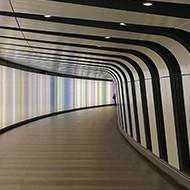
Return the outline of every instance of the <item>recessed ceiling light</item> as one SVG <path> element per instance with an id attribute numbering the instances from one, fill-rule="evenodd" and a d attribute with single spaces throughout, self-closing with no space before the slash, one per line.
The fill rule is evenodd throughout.
<path id="1" fill-rule="evenodd" d="M 154 4 L 150 2 L 143 2 L 143 5 L 146 6 L 152 6 Z"/>
<path id="2" fill-rule="evenodd" d="M 105 39 L 110 39 L 110 37 L 108 36 L 106 36 Z"/>
<path id="3" fill-rule="evenodd" d="M 44 15 L 44 17 L 49 18 L 52 16 L 50 15 Z"/>
<path id="4" fill-rule="evenodd" d="M 121 26 L 126 26 L 126 24 L 124 23 L 120 23 Z"/>

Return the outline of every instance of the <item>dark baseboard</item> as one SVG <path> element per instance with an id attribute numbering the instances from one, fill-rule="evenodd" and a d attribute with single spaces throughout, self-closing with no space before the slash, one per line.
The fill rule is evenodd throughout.
<path id="1" fill-rule="evenodd" d="M 118 128 L 121 133 L 133 148 L 137 151 L 144 157 L 152 164 L 153 164 L 154 168 L 156 168 L 163 172 L 180 186 L 185 188 L 189 190 L 190 188 L 190 177 L 189 175 L 182 172 L 170 165 L 165 161 L 161 159 L 155 155 L 150 151 L 142 146 L 131 138 L 124 130 L 119 127 Z"/>
<path id="2" fill-rule="evenodd" d="M 99 105 L 95 106 L 83 107 L 74 109 L 70 109 L 57 112 L 55 112 L 48 114 L 40 116 L 39 116 L 26 120 L 10 125 L 4 128 L 0 129 L 0 134 L 1 134 L 10 130 L 26 124 L 32 122 L 36 121 L 37 120 L 43 119 L 49 117 L 57 115 L 71 112 L 78 111 L 86 109 L 98 108 L 103 107 L 110 106 L 114 106 L 114 104 L 106 104 L 104 105 Z"/>

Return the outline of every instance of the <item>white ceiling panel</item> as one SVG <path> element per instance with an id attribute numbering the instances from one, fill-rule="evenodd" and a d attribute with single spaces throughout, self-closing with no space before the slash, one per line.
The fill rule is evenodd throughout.
<path id="1" fill-rule="evenodd" d="M 114 47 L 130 49 L 134 47 L 133 45 L 122 44 L 109 42 L 109 40 L 103 41 L 88 40 L 84 39 L 70 38 L 58 36 L 47 35 L 41 34 L 36 34 L 25 32 L 24 31 L 24 35 L 25 35 L 27 39 L 31 39 L 42 40 L 56 42 L 70 43 L 77 44 L 90 45 L 106 47 Z M 60 47 L 63 48 L 67 49 L 70 47 L 61 45 L 56 45 L 55 47 Z M 49 44 L 44 44 L 45 47 L 54 47 L 54 44 L 48 45 Z M 32 45 L 34 45 L 38 43 L 39 42 L 30 42 L 32 41 L 28 42 Z M 40 47 L 42 43 L 39 43 Z"/>
<path id="2" fill-rule="evenodd" d="M 116 22 L 120 23 L 121 22 L 135 24 L 151 25 L 158 26 L 164 26 L 175 27 L 187 21 L 187 19 L 176 18 L 172 17 L 162 16 L 149 14 L 133 12 L 129 11 L 124 11 L 111 9 L 94 7 L 88 6 L 80 5 L 65 3 L 54 2 L 50 1 L 38 0 L 25 0 L 23 4 L 23 0 L 12 0 L 14 7 L 15 11 L 17 12 L 32 13 L 30 14 L 48 15 L 73 18 L 80 18 L 92 20 L 98 20 Z"/>
<path id="3" fill-rule="evenodd" d="M 116 7 L 110 8 L 103 8 L 92 6 L 79 5 L 78 2 L 72 4 L 46 0 L 1 0 L 0 5 L 0 57 L 7 60 L 27 66 L 60 73 L 73 75 L 103 78 L 109 78 L 107 74 L 99 67 L 95 66 L 96 62 L 102 65 L 107 63 L 100 59 L 114 59 L 111 55 L 121 55 L 130 56 L 123 51 L 128 49 L 132 50 L 136 49 L 141 50 L 140 45 L 140 41 L 153 41 L 159 35 L 165 35 L 165 29 L 157 28 L 155 26 L 171 27 L 169 29 L 178 28 L 188 31 L 190 30 L 190 22 L 188 12 L 188 5 L 184 4 L 190 4 L 190 0 L 182 0 L 179 2 L 176 0 L 159 0 L 155 0 L 154 9 L 149 8 L 141 10 L 141 3 L 138 9 L 131 7 L 125 10 L 135 10 L 131 11 L 120 10 Z M 170 5 L 163 2 L 176 3 L 181 4 L 171 4 L 175 7 L 185 7 L 185 15 L 182 10 L 170 12 Z M 135 40 L 132 45 L 123 43 L 123 39 Z M 161 5 L 168 5 L 164 10 L 155 7 Z M 123 27 L 129 27 L 127 29 L 135 32 L 125 32 Z M 113 39 L 105 39 L 106 35 L 112 38 L 118 42 L 111 42 Z M 44 15 L 51 15 L 53 18 L 45 18 Z M 44 33 L 49 31 L 53 32 L 52 35 Z M 73 33 L 76 37 L 67 37 Z M 119 25 L 122 21 L 126 26 Z M 146 13 L 148 9 L 154 12 Z M 128 5 L 133 6 L 134 2 Z M 183 16 L 176 16 L 181 13 Z M 61 36 L 64 32 L 66 36 Z M 101 37 L 98 41 L 96 37 Z M 9 4 L 12 3 L 12 8 Z M 102 23 L 103 20 L 107 22 Z"/>
<path id="4" fill-rule="evenodd" d="M 68 61 L 67 63 L 66 60 L 63 64 L 52 61 L 45 61 L 42 59 L 35 58 L 33 57 L 29 57 L 28 55 L 24 55 L 18 54 L 19 55 L 14 55 L 12 56 L 8 51 L 3 54 L 0 53 L 1 57 L 5 58 L 7 60 L 16 62 L 23 65 L 30 66 L 37 68 L 53 71 L 64 73 L 66 74 L 69 73 L 73 75 L 80 75 L 89 76 L 90 74 L 90 72 L 95 72 L 97 73 L 99 78 L 105 78 L 110 79 L 110 77 L 106 75 L 104 76 L 103 77 L 102 70 L 102 69 L 96 67 L 90 66 L 91 67 L 87 66 L 84 65 L 88 63 L 82 62 L 76 64 L 72 64 L 72 63 Z M 89 61 L 88 65 L 90 63 Z M 99 65 L 102 66 L 104 65 Z M 80 65 L 81 64 L 83 65 Z"/>
<path id="5" fill-rule="evenodd" d="M 18 46 L 18 47 L 22 45 L 24 46 L 28 46 L 28 43 L 26 41 L 22 40 L 17 40 L 13 39 L 9 38 L 11 39 L 3 38 L 0 37 L 0 44 L 3 44 L 9 46 L 14 46 L 12 47 L 16 46 L 14 47 Z"/>
<path id="6" fill-rule="evenodd" d="M 12 12 L 11 6 L 10 5 L 9 0 L 0 0 L 0 11 L 8 11 Z"/>
<path id="7" fill-rule="evenodd" d="M 2 47 L 0 43 L 0 52 L 3 53 L 4 51 L 4 53 L 8 52 L 11 53 L 11 54 L 13 57 L 18 55 L 21 54 L 28 54 L 27 51 L 31 51 L 31 48 L 18 48 L 10 49 L 10 47 L 6 47 L 4 46 Z M 33 54 L 32 52 L 31 57 Z"/>
<path id="8" fill-rule="evenodd" d="M 114 30 L 102 29 L 90 27 L 76 26 L 75 25 L 63 24 L 49 22 L 32 20 L 26 19 L 18 19 L 18 20 L 20 24 L 21 28 L 27 29 L 31 29 L 47 31 L 60 32 L 67 33 L 71 33 L 71 34 L 75 33 L 76 30 L 77 32 L 77 34 L 81 34 L 97 36 L 102 36 L 103 38 L 107 36 L 111 37 L 115 37 L 126 38 L 135 39 L 148 40 L 154 37 L 153 35 L 150 35 L 138 33 L 129 32 Z"/>
<path id="9" fill-rule="evenodd" d="M 190 32 L 190 21 L 186 23 L 187 24 L 182 25 L 179 27 L 177 28 Z"/>
<path id="10" fill-rule="evenodd" d="M 80 56 L 91 57 L 91 55 L 82 54 L 82 52 L 86 52 L 94 54 L 93 53 L 105 54 L 118 55 L 122 55 L 123 53 L 124 52 L 110 51 L 106 51 L 98 50 L 90 49 L 92 50 L 88 49 L 84 50 L 82 49 L 76 49 L 76 51 L 78 50 L 80 53 L 81 51 Z M 45 50 L 41 49 L 33 48 L 35 52 L 40 52 L 50 54 L 58 54 L 63 56 L 66 55 L 73 55 L 74 53 L 70 52 L 69 54 L 69 52 L 65 52 L 57 51 Z M 74 54 L 77 54 L 78 55 L 77 53 Z"/>
<path id="11" fill-rule="evenodd" d="M 18 28 L 18 26 L 14 17 L 0 16 L 0 26 L 5 26 L 14 27 Z"/>
<path id="12" fill-rule="evenodd" d="M 12 30 L 2 29 L 0 27 L 0 36 L 14 37 L 24 38 L 23 35 L 20 31 L 16 31 Z"/>
<path id="13" fill-rule="evenodd" d="M 152 2 L 156 1 L 157 2 L 166 2 L 171 3 L 184 4 L 190 4 L 190 0 L 151 0 Z"/>

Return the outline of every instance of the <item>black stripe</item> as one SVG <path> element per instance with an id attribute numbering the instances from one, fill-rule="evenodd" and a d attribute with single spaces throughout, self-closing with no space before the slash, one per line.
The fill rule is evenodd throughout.
<path id="1" fill-rule="evenodd" d="M 153 91 L 154 104 L 156 121 L 157 132 L 158 140 L 159 152 L 160 158 L 164 159 L 164 160 L 168 161 L 167 151 L 166 142 L 165 127 L 164 120 L 162 103 L 161 96 L 161 90 L 160 85 L 159 74 L 157 68 L 153 62 L 149 57 L 142 53 L 134 50 L 131 50 L 131 54 L 133 54 L 137 56 L 142 59 L 149 69 L 151 75 Z"/>
<path id="2" fill-rule="evenodd" d="M 136 70 L 139 76 L 140 83 L 141 97 L 143 111 L 144 127 L 145 131 L 146 143 L 147 149 L 152 150 L 152 146 L 150 130 L 150 125 L 149 121 L 148 108 L 146 92 L 145 81 L 144 75 L 142 70 L 138 64 L 133 60 L 129 58 L 123 56 L 119 56 L 121 57 L 121 59 L 125 60 L 131 64 Z"/>
<path id="3" fill-rule="evenodd" d="M 37 20 L 41 21 L 50 22 L 56 23 L 73 25 L 90 27 L 101 28 L 115 30 L 125 31 L 142 33 L 151 34 L 156 34 L 154 35 L 162 34 L 163 30 L 165 30 L 165 32 L 171 32 L 179 29 L 177 29 L 166 27 L 158 26 L 142 25 L 129 23 L 125 23 L 126 25 L 127 26 L 123 26 L 118 23 L 120 22 L 116 22 L 97 20 L 92 20 L 80 18 L 72 18 L 64 17 L 52 16 L 49 18 L 48 19 L 43 16 L 44 15 L 32 14 L 15 12 L 0 11 L 0 16 L 14 17 L 26 19 Z"/>
<path id="4" fill-rule="evenodd" d="M 117 72 L 118 69 L 122 74 L 122 75 L 126 81 L 127 79 L 124 72 L 118 67 L 117 68 L 117 70 L 116 70 L 114 70 L 117 74 L 120 80 L 121 87 L 122 99 L 123 104 L 122 104 L 120 99 L 120 106 L 123 107 L 123 111 L 122 112 L 122 107 L 121 109 L 121 113 L 123 113 L 122 116 L 123 114 L 124 123 L 122 119 L 123 126 L 122 124 L 122 126 L 126 128 L 127 128 L 126 117 L 125 103 L 124 96 L 124 92 L 122 84 L 122 79 L 119 73 L 118 74 L 118 70 Z M 111 64 L 106 64 L 106 66 L 109 65 Z M 111 67 L 110 69 L 112 69 Z M 115 68 L 115 65 L 114 66 Z M 124 111 L 124 114 L 123 112 Z"/>
<path id="5" fill-rule="evenodd" d="M 116 9 L 121 10 L 138 12 L 145 13 L 160 15 L 170 16 L 175 17 L 186 18 L 190 18 L 189 12 L 190 8 L 190 5 L 188 4 L 177 3 L 159 2 L 157 1 L 153 2 L 153 6 L 149 7 L 146 7 L 142 5 L 142 1 L 127 0 L 117 0 L 119 1 L 111 0 L 98 0 L 94 1 L 84 0 L 77 1 L 79 0 L 46 0 L 48 1 L 52 1 L 66 3 L 70 3 L 74 4 L 85 5 L 89 6 L 107 8 L 112 9 Z"/>
<path id="6" fill-rule="evenodd" d="M 190 170 L 189 148 L 188 140 L 187 127 L 186 120 L 185 107 L 184 100 L 183 87 L 181 73 L 174 73 L 170 74 L 170 80 L 172 92 L 173 109 L 174 111 L 175 126 L 177 141 L 178 154 L 179 158 L 180 169 L 183 171 L 189 172 Z"/>
<path id="7" fill-rule="evenodd" d="M 2 11 L 0 11 L 0 15 L 12 17 L 17 17 L 26 19 L 43 20 L 41 21 L 52 22 L 61 23 L 75 25 L 101 28 L 115 30 L 125 31 L 138 33 L 142 33 L 156 35 L 166 36 L 174 39 L 180 43 L 190 51 L 190 33 L 186 31 L 175 28 L 174 28 L 155 26 L 144 25 L 132 24 L 131 23 L 124 27 L 118 24 L 120 23 L 116 22 L 112 22 L 104 21 L 91 20 L 74 18 L 62 17 L 57 17 L 53 16 L 53 17 L 47 19 L 42 15 L 31 14 L 23 13 L 17 13 Z"/>
<path id="8" fill-rule="evenodd" d="M 129 123 L 129 125 L 131 137 L 133 137 L 132 121 L 131 112 L 130 101 L 129 96 L 129 92 L 127 82 L 127 77 L 125 81 L 126 92 L 127 104 L 128 111 L 128 115 L 129 119 L 128 117 Z"/>
<path id="9" fill-rule="evenodd" d="M 139 121 L 137 107 L 137 103 L 136 96 L 137 98 L 136 94 L 135 83 L 134 77 L 131 71 L 128 67 L 125 67 L 126 70 L 129 75 L 131 82 L 132 93 L 133 105 L 134 112 L 135 122 L 136 130 L 137 142 L 141 143 L 140 132 L 139 125 Z"/>
<path id="10" fill-rule="evenodd" d="M 170 75 L 170 79 L 172 98 L 174 115 L 175 127 L 177 142 L 178 154 L 179 160 L 180 170 L 188 172 L 190 170 L 189 149 L 188 139 L 187 130 L 187 126 L 185 110 L 184 95 L 183 90 L 182 77 L 180 68 L 178 63 L 176 59 L 171 53 L 171 52 L 162 46 L 157 44 L 154 44 L 154 46 L 150 45 L 153 43 L 149 42 L 148 41 L 147 46 L 151 47 L 155 51 L 159 53 L 165 62 L 168 68 Z"/>
<path id="11" fill-rule="evenodd" d="M 121 93 L 119 88 L 119 81 L 118 81 L 117 76 L 119 77 L 120 80 L 121 80 L 121 78 L 120 75 L 118 75 L 118 73 L 117 73 L 117 76 L 113 73 L 116 72 L 115 69 L 114 72 L 113 71 L 111 71 L 110 70 L 108 71 L 109 72 L 111 73 L 110 75 L 114 76 L 115 79 L 117 80 L 115 81 L 117 85 L 116 86 L 117 86 L 118 90 L 116 92 L 119 94 L 116 94 L 117 97 L 116 99 L 117 99 L 118 103 L 117 103 L 117 109 L 118 109 L 119 117 L 120 119 L 119 120 L 121 123 L 119 123 L 121 126 L 122 129 L 124 129 L 124 124 L 123 121 L 125 121 L 126 122 L 126 118 L 125 118 L 125 115 L 124 115 L 122 110 L 121 98 L 123 98 L 123 96 L 121 96 Z M 122 95 L 123 95 L 123 89 L 122 89 Z M 113 77 L 112 77 L 113 78 Z M 119 103 L 120 102 L 120 103 Z"/>

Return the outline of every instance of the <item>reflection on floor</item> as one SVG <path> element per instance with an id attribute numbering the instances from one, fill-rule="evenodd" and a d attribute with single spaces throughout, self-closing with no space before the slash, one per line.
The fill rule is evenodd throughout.
<path id="1" fill-rule="evenodd" d="M 105 107 L 74 112 L 56 116 L 31 123 L 15 129 L 0 135 L 0 190 L 77 190 L 114 190 L 175 190 L 179 189 L 156 172 L 128 145 L 126 141 L 119 132 L 117 128 L 116 107 Z"/>

